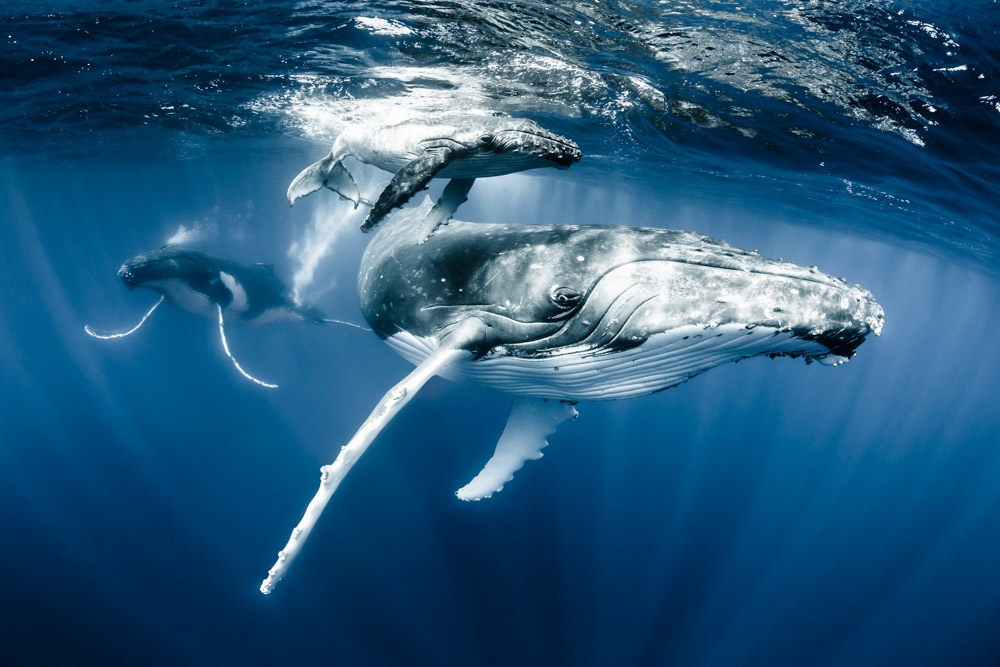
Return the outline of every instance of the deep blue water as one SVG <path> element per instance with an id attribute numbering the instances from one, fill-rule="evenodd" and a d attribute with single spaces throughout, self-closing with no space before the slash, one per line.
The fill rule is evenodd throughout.
<path id="1" fill-rule="evenodd" d="M 995 664 L 1000 662 L 1000 376 L 997 193 L 1000 114 L 996 2 L 687 3 L 219 2 L 112 2 L 85 12 L 68 3 L 5 3 L 0 18 L 0 206 L 5 231 L 0 249 L 0 572 L 0 655 L 4 664 L 237 664 L 474 665 Z M 125 257 L 161 245 L 184 228 L 193 247 L 246 262 L 267 262 L 331 317 L 361 322 L 354 281 L 365 242 L 358 213 L 326 191 L 287 207 L 285 187 L 349 123 L 459 109 L 527 116 L 579 142 L 585 158 L 572 168 L 479 180 L 457 217 L 470 221 L 611 223 L 694 230 L 843 277 L 869 288 L 887 312 L 885 329 L 842 368 L 760 358 L 717 368 L 677 388 L 642 399 L 579 405 L 580 417 L 551 436 L 543 460 L 528 463 L 498 496 L 465 504 L 452 495 L 490 458 L 510 399 L 434 378 L 389 426 L 343 483 L 286 579 L 266 598 L 257 587 L 315 489 L 320 465 L 330 462 L 382 394 L 411 368 L 372 334 L 349 328 L 288 323 L 229 328 L 229 342 L 245 368 L 282 386 L 273 392 L 244 381 L 225 357 L 213 322 L 164 306 L 132 337 L 106 342 L 85 336 L 84 324 L 109 330 L 133 325 L 156 297 L 125 289 L 114 274 Z M 376 195 L 389 174 L 351 163 L 364 194 Z M 319 258 L 312 276 L 301 271 L 311 253 Z"/>

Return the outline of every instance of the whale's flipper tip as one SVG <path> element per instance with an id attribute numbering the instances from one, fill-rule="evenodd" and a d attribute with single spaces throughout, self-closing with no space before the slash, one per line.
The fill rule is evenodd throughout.
<path id="1" fill-rule="evenodd" d="M 330 155 L 314 163 L 299 173 L 290 185 L 286 194 L 289 204 L 293 205 L 296 200 L 325 187 L 336 192 L 344 198 L 351 200 L 356 208 L 360 201 L 360 191 L 351 173 L 345 168 L 340 160 Z"/>
<path id="2" fill-rule="evenodd" d="M 460 500 L 472 501 L 490 497 L 504 486 L 523 465 L 525 461 L 542 458 L 541 450 L 548 444 L 547 439 L 561 423 L 574 419 L 579 413 L 572 404 L 556 400 L 542 399 L 517 399 L 512 405 L 505 428 L 498 442 L 493 456 L 475 478 L 455 493 Z"/>

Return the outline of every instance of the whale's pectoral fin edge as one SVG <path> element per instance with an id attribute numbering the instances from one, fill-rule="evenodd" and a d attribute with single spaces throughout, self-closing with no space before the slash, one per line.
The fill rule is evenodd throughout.
<path id="1" fill-rule="evenodd" d="M 451 219 L 459 206 L 467 200 L 467 196 L 476 179 L 473 178 L 457 178 L 449 181 L 437 203 L 428 213 L 423 222 L 423 228 L 419 237 L 419 244 L 426 242 L 437 228 L 448 223 Z"/>
<path id="2" fill-rule="evenodd" d="M 415 193 L 425 188 L 431 179 L 453 159 L 458 156 L 456 151 L 446 147 L 436 147 L 428 150 L 422 155 L 401 168 L 382 192 L 361 226 L 362 231 L 367 232 L 374 228 L 391 210 L 406 203 Z"/>
<path id="3" fill-rule="evenodd" d="M 573 404 L 553 399 L 525 399 L 516 399 L 511 408 L 505 428 L 498 442 L 493 456 L 474 479 L 456 492 L 458 498 L 468 501 L 486 499 L 502 489 L 505 483 L 512 480 L 514 473 L 522 467 L 525 461 L 542 458 L 541 449 L 548 445 L 547 436 L 551 435 L 560 424 L 575 418 L 578 414 Z"/>
<path id="4" fill-rule="evenodd" d="M 102 339 L 111 339 L 122 338 L 130 335 L 138 330 L 164 300 L 165 296 L 161 295 L 159 299 L 147 312 L 136 325 L 127 331 L 102 333 L 92 329 L 88 324 L 84 327 L 87 334 L 95 338 Z"/>
<path id="5" fill-rule="evenodd" d="M 330 155 L 314 163 L 299 173 L 289 186 L 287 196 L 290 206 L 298 199 L 324 187 L 337 192 L 340 196 L 353 202 L 355 209 L 361 200 L 359 189 L 352 175 L 343 165 L 341 160 Z"/>
<path id="6" fill-rule="evenodd" d="M 321 468 L 321 479 L 319 488 L 307 507 L 303 516 L 260 587 L 262 594 L 269 594 L 284 575 L 301 548 L 339 484 L 377 436 L 428 380 L 444 368 L 460 359 L 471 355 L 470 350 L 483 340 L 488 328 L 481 320 L 471 318 L 461 322 L 450 332 L 443 337 L 435 351 L 426 358 L 408 375 L 385 394 L 362 425 L 347 444 L 342 447 L 333 463 Z"/>
<path id="7" fill-rule="evenodd" d="M 240 365 L 230 351 L 226 337 L 224 327 L 223 309 L 221 305 L 217 304 L 218 313 L 219 331 L 224 351 L 240 374 L 246 378 L 261 386 L 268 388 L 277 388 L 278 384 L 267 383 L 247 373 Z"/>

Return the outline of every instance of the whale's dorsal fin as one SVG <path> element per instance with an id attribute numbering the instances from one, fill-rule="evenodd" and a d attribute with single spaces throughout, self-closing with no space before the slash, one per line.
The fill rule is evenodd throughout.
<path id="1" fill-rule="evenodd" d="M 505 428 L 497 444 L 495 452 L 479 474 L 470 482 L 455 493 L 461 500 L 471 501 L 489 497 L 502 489 L 505 483 L 513 479 L 514 473 L 522 467 L 525 461 L 542 458 L 541 449 L 548 445 L 547 436 L 551 435 L 560 424 L 576 418 L 578 414 L 573 404 L 553 399 L 532 399 L 524 398 L 515 400 L 511 408 Z"/>
<path id="2" fill-rule="evenodd" d="M 342 165 L 342 161 L 331 154 L 326 157 L 314 163 L 299 173 L 289 186 L 287 196 L 290 205 L 300 198 L 318 190 L 324 186 L 336 192 L 342 197 L 352 201 L 356 209 L 361 199 L 359 189 L 351 173 Z"/>
<path id="3" fill-rule="evenodd" d="M 440 146 L 429 149 L 422 155 L 401 168 L 382 192 L 361 226 L 362 231 L 367 232 L 374 228 L 391 210 L 406 203 L 417 192 L 425 188 L 431 179 L 447 165 L 454 157 L 459 157 L 460 153 L 446 146 Z"/>

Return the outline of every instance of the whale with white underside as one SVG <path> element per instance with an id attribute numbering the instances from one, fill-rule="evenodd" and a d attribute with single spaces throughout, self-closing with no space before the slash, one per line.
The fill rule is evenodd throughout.
<path id="1" fill-rule="evenodd" d="M 261 589 L 266 594 L 282 576 L 340 481 L 382 428 L 432 375 L 472 383 L 515 397 L 513 406 L 493 457 L 475 479 L 457 492 L 460 499 L 477 500 L 498 491 L 527 460 L 540 458 L 547 437 L 561 423 L 576 416 L 575 402 L 629 398 L 673 387 L 716 366 L 757 356 L 790 356 L 834 366 L 848 360 L 867 336 L 880 333 L 884 313 L 867 290 L 809 267 L 771 259 L 693 232 L 599 225 L 511 225 L 452 222 L 419 245 L 419 220 L 431 206 L 428 200 L 421 207 L 396 212 L 370 242 L 357 281 L 362 310 L 373 331 L 417 368 L 388 392 L 332 465 L 324 466 L 320 488 Z"/>
<path id="2" fill-rule="evenodd" d="M 417 118 L 390 125 L 359 124 L 347 127 L 338 135 L 328 155 L 302 171 L 289 186 L 287 196 L 289 204 L 325 186 L 357 204 L 362 201 L 355 179 L 342 163 L 348 156 L 393 173 L 393 177 L 374 204 L 361 227 L 363 231 L 370 231 L 393 209 L 404 204 L 435 177 L 451 179 L 437 206 L 419 222 L 425 226 L 421 240 L 449 220 L 459 205 L 464 202 L 476 178 L 503 175 L 543 167 L 567 168 L 581 159 L 581 151 L 572 140 L 550 132 L 531 120 L 469 114 L 448 114 L 432 119 Z"/>

